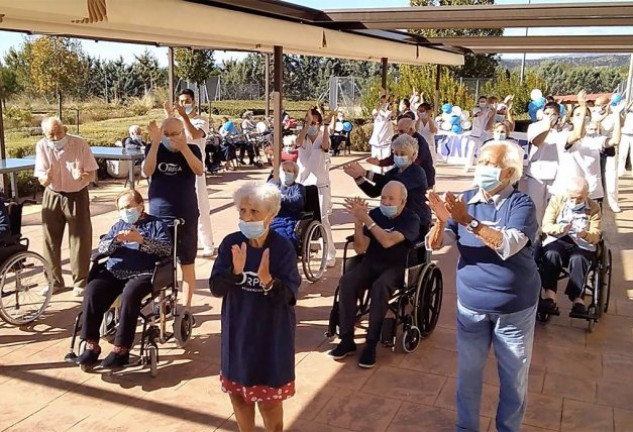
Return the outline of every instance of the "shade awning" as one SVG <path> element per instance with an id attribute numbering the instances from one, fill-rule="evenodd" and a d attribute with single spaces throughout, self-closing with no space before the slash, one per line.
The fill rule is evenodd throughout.
<path id="1" fill-rule="evenodd" d="M 432 48 L 406 42 L 402 42 L 321 27 L 314 25 L 294 22 L 180 0 L 145 0 L 123 1 L 83 0 L 34 0 L 26 2 L 18 2 L 11 0 L 0 0 L 1 29 L 86 38 L 150 44 L 199 48 L 272 52 L 274 46 L 282 46 L 287 53 L 371 61 L 379 61 L 386 56 L 390 62 L 417 65 L 425 64 L 462 65 L 464 61 L 463 55 L 438 48 Z"/>

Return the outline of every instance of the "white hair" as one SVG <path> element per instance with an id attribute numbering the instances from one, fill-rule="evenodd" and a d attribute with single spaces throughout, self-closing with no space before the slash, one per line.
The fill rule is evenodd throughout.
<path id="1" fill-rule="evenodd" d="M 513 168 L 513 172 L 509 182 L 513 184 L 521 179 L 523 172 L 523 163 L 524 153 L 521 147 L 513 141 L 505 140 L 500 140 L 491 142 L 482 147 L 482 151 L 491 149 L 494 147 L 504 147 L 504 155 L 501 162 L 502 168 Z"/>
<path id="2" fill-rule="evenodd" d="M 286 160 L 288 161 L 284 161 L 281 163 L 281 167 L 291 167 L 295 175 L 297 175 L 299 170 L 299 169 L 298 165 L 294 162 L 290 160 Z"/>
<path id="3" fill-rule="evenodd" d="M 403 151 L 409 155 L 412 161 L 416 159 L 418 151 L 419 145 L 417 140 L 411 136 L 407 134 L 402 134 L 393 140 L 391 146 L 393 151 L 400 150 L 398 151 Z"/>
<path id="4" fill-rule="evenodd" d="M 392 181 L 387 182 L 383 188 L 383 191 L 387 189 L 388 187 L 395 186 L 399 188 L 401 192 L 403 199 L 404 203 L 405 201 L 405 204 L 408 198 L 408 192 L 405 185 L 399 181 L 395 180 L 390 180 Z"/>
<path id="5" fill-rule="evenodd" d="M 276 216 L 280 210 L 281 204 L 281 194 L 278 188 L 272 184 L 261 184 L 253 182 L 250 182 L 243 185 L 234 192 L 233 196 L 234 204 L 239 208 L 245 199 L 251 202 L 256 207 L 262 210 L 268 215 Z"/>
<path id="6" fill-rule="evenodd" d="M 588 194 L 589 187 L 588 183 L 586 179 L 582 177 L 573 177 L 567 182 L 566 191 L 567 193 L 581 192 L 584 194 Z"/>
<path id="7" fill-rule="evenodd" d="M 47 117 L 42 120 L 41 124 L 42 132 L 45 134 L 52 131 L 54 125 L 58 125 L 63 128 L 63 123 L 58 117 L 50 116 L 52 117 Z"/>
<path id="8" fill-rule="evenodd" d="M 138 125 L 133 125 L 129 127 L 129 133 L 130 137 L 136 135 L 136 130 L 140 128 L 140 126 Z"/>

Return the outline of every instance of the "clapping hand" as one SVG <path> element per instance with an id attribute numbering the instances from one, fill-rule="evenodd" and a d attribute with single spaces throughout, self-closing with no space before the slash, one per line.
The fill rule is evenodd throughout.
<path id="1" fill-rule="evenodd" d="M 152 144 L 159 144 L 162 138 L 162 129 L 158 127 L 156 121 L 152 120 L 148 125 L 147 129 L 150 140 Z M 165 103 L 168 104 L 168 102 Z"/>
<path id="2" fill-rule="evenodd" d="M 458 223 L 462 225 L 466 225 L 471 222 L 472 218 L 468 213 L 466 205 L 462 197 L 455 197 L 455 195 L 447 191 L 445 201 L 446 199 L 446 208 L 450 214 L 453 219 Z"/>
<path id="3" fill-rule="evenodd" d="M 369 158 L 368 158 L 364 161 L 367 162 L 369 164 L 377 166 L 379 165 L 379 159 L 376 157 L 371 157 Z"/>
<path id="4" fill-rule="evenodd" d="M 578 93 L 577 98 L 578 104 L 581 106 L 586 106 L 587 100 L 587 92 L 583 89 Z"/>
<path id="5" fill-rule="evenodd" d="M 355 179 L 361 177 L 365 176 L 365 171 L 362 167 L 358 162 L 353 162 L 344 166 L 343 169 L 345 173 Z"/>
<path id="6" fill-rule="evenodd" d="M 428 196 L 428 200 L 429 206 L 432 211 L 436 216 L 440 222 L 440 223 L 445 224 L 451 216 L 450 212 L 447 209 L 446 204 L 438 194 L 434 192 L 429 192 Z"/>
<path id="7" fill-rule="evenodd" d="M 130 230 L 128 232 L 126 238 L 127 241 L 142 244 L 143 242 L 143 237 L 135 226 L 132 226 Z"/>
<path id="8" fill-rule="evenodd" d="M 363 217 L 367 215 L 368 211 L 368 207 L 366 201 L 363 199 L 357 197 L 355 198 L 346 198 L 344 206 L 347 210 L 349 214 L 353 216 L 360 221 Z"/>
<path id="9" fill-rule="evenodd" d="M 308 109 L 305 119 L 305 120 L 306 127 L 309 127 L 312 123 L 313 118 L 312 115 L 312 109 Z"/>
<path id="10" fill-rule="evenodd" d="M 270 260 L 270 250 L 266 248 L 263 252 L 257 274 L 261 284 L 265 286 L 269 284 L 273 279 L 271 275 L 269 270 L 270 266 L 269 264 Z"/>
<path id="11" fill-rule="evenodd" d="M 173 113 L 173 108 L 170 103 L 169 101 L 165 101 L 163 105 L 165 113 L 165 114 L 167 117 L 171 117 Z"/>
<path id="12" fill-rule="evenodd" d="M 181 103 L 176 103 L 174 109 L 175 107 L 175 110 L 182 118 L 187 117 L 186 111 L 184 105 L 179 104 Z"/>
<path id="13" fill-rule="evenodd" d="M 241 275 L 243 272 L 245 267 L 247 251 L 247 246 L 244 241 L 240 246 L 234 244 L 231 249 L 232 254 L 233 274 L 236 275 Z"/>

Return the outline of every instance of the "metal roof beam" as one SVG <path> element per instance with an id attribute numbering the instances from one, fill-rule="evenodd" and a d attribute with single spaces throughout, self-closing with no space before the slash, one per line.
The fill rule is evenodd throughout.
<path id="1" fill-rule="evenodd" d="M 334 21 L 339 28 L 357 29 L 361 28 L 378 29 L 431 29 L 533 27 L 615 26 L 626 26 L 633 25 L 633 1 L 593 3 L 497 5 L 424 7 L 329 10 L 324 11 L 330 19 Z M 331 25 L 331 21 L 318 24 Z"/>

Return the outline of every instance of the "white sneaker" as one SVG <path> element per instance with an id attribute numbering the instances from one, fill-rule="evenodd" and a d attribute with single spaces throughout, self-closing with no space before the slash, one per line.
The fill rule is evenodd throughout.
<path id="1" fill-rule="evenodd" d="M 202 257 L 208 258 L 213 257 L 217 255 L 217 251 L 214 246 L 210 248 L 206 247 L 203 249 Z"/>
<path id="2" fill-rule="evenodd" d="M 610 203 L 609 206 L 611 208 L 612 212 L 617 213 L 621 213 L 622 211 L 618 204 L 616 203 Z"/>
<path id="3" fill-rule="evenodd" d="M 75 287 L 74 289 L 73 287 L 73 296 L 76 297 L 82 297 L 84 293 L 84 288 Z"/>
<path id="4" fill-rule="evenodd" d="M 56 289 L 50 285 L 44 288 L 39 291 L 39 295 L 46 297 L 48 294 L 49 290 L 53 290 L 52 294 L 56 294 L 59 290 L 60 289 Z"/>

